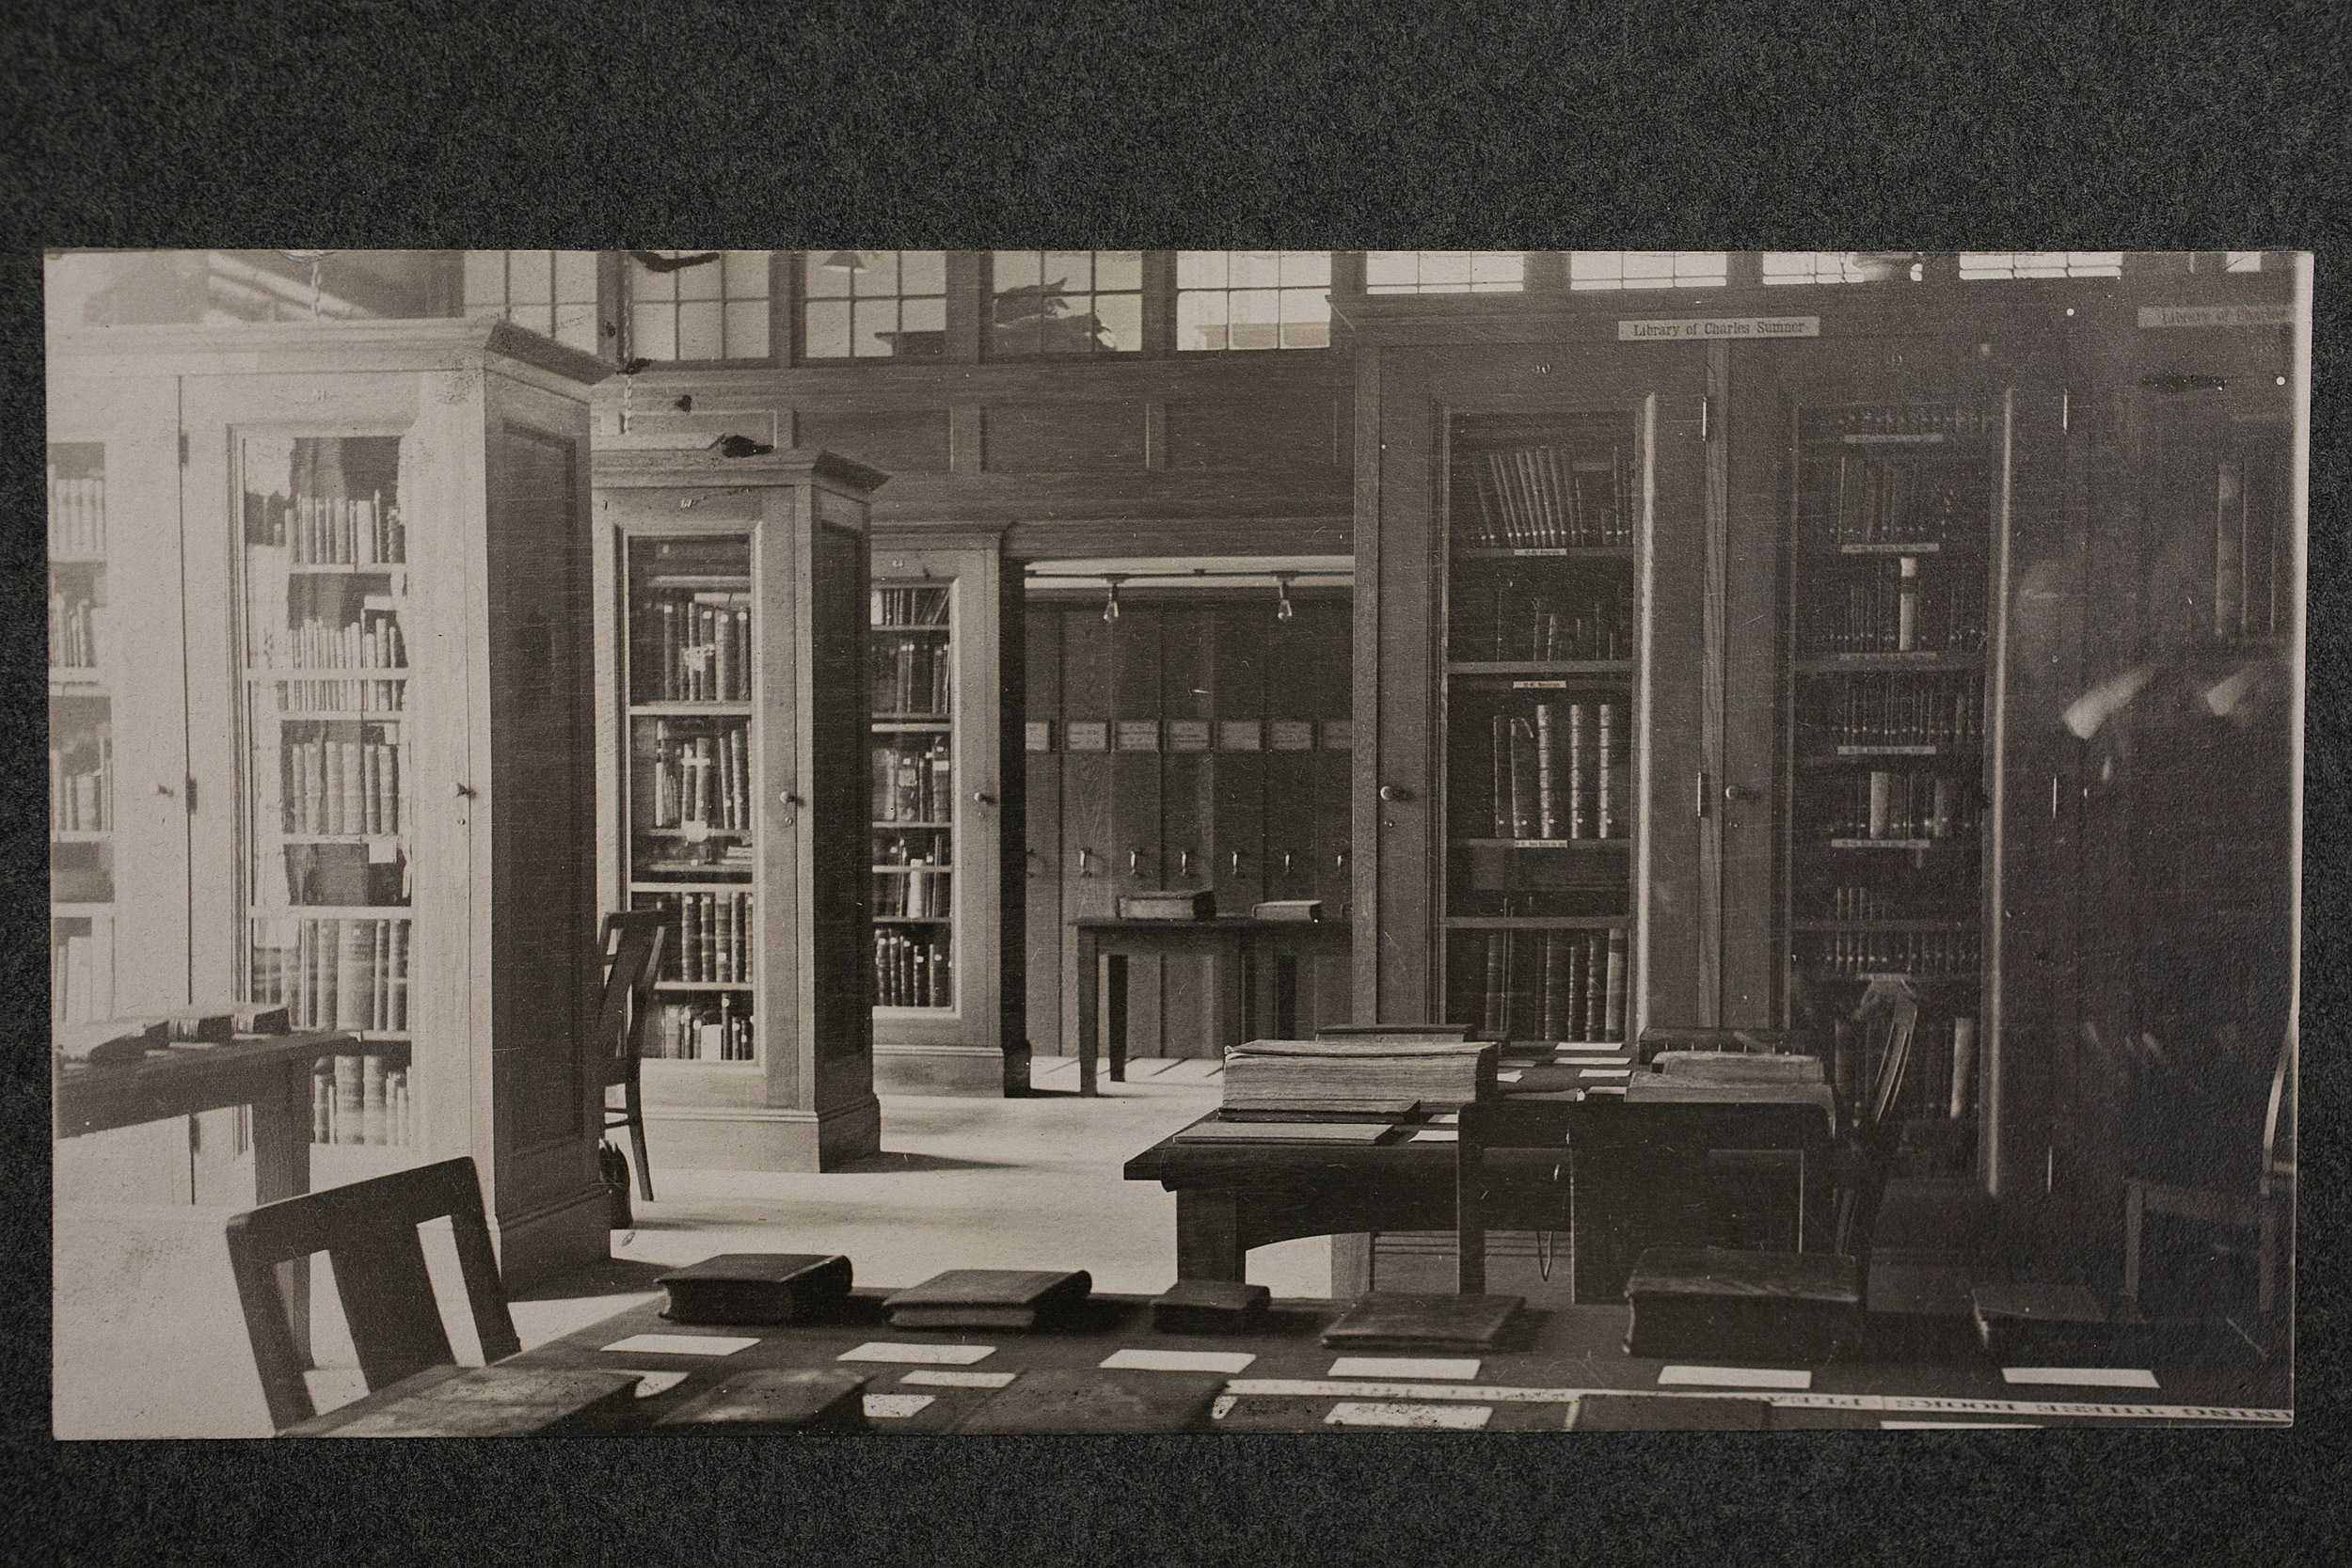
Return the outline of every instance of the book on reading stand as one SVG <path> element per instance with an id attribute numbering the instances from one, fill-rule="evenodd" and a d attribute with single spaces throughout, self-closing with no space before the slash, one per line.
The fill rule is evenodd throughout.
<path id="1" fill-rule="evenodd" d="M 946 1329 L 966 1328 L 1024 1330 L 1033 1328 L 1086 1300 L 1091 1290 L 1091 1276 L 1085 1271 L 1032 1271 L 984 1269 L 948 1270 L 916 1286 L 894 1293 L 882 1302 L 894 1326 Z"/>
<path id="2" fill-rule="evenodd" d="M 1322 1344 L 1332 1349 L 1371 1350 L 1459 1349 L 1483 1351 L 1492 1349 L 1525 1299 L 1516 1295 L 1447 1295 L 1376 1291 L 1359 1298 L 1342 1317 L 1322 1332 Z"/>

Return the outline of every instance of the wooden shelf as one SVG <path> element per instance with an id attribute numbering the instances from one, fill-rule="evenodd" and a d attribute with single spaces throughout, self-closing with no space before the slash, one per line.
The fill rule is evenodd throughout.
<path id="1" fill-rule="evenodd" d="M 952 863 L 876 863 L 869 868 L 876 873 L 904 873 L 912 871 L 932 871 L 945 872 L 953 870 Z"/>
<path id="2" fill-rule="evenodd" d="M 1444 921 L 1445 928 L 1465 930 L 1611 929 L 1630 928 L 1631 919 L 1626 915 L 1601 915 L 1597 916 L 1447 916 Z"/>
<path id="3" fill-rule="evenodd" d="M 1498 678 L 1510 677 L 1593 677 L 1629 678 L 1636 668 L 1633 659 L 1617 660 L 1480 660 L 1448 661 L 1444 669 L 1449 676 Z"/>
<path id="4" fill-rule="evenodd" d="M 246 666 L 245 678 L 254 682 L 294 681 L 406 680 L 412 675 L 412 666 L 361 666 L 258 667 Z"/>
<path id="5" fill-rule="evenodd" d="M 1792 932 L 1820 934 L 1924 933 L 1948 934 L 1972 932 L 1978 923 L 1974 916 L 1959 916 L 1946 919 L 1923 918 L 1902 918 L 1849 920 L 1828 919 L 1792 919 L 1789 924 Z"/>
<path id="6" fill-rule="evenodd" d="M 72 695 L 103 695 L 102 671 L 97 667 L 52 667 L 48 670 L 48 682 L 54 695 L 59 688 L 74 688 Z"/>
<path id="7" fill-rule="evenodd" d="M 1457 847 L 1541 851 L 1565 850 L 1584 851 L 1630 849 L 1632 842 L 1629 837 L 1563 839 L 1455 837 L 1450 842 Z"/>
<path id="8" fill-rule="evenodd" d="M 1555 559 L 1630 562 L 1636 558 L 1636 548 L 1630 545 L 1608 546 L 1456 546 L 1453 553 L 1456 560 L 1486 561 L 1537 559 Z"/>
<path id="9" fill-rule="evenodd" d="M 926 720 L 911 721 L 895 719 L 889 716 L 876 716 L 867 725 L 873 733 L 948 733 L 952 728 L 952 721 L 946 720 Z"/>
<path id="10" fill-rule="evenodd" d="M 628 709 L 630 717 L 749 717 L 754 705 L 748 701 L 725 702 L 661 702 L 631 705 Z"/>
<path id="11" fill-rule="evenodd" d="M 914 633 L 945 636 L 952 634 L 952 626 L 937 624 L 916 625 L 899 625 L 886 624 L 870 626 L 869 632 L 876 636 Z"/>
<path id="12" fill-rule="evenodd" d="M 255 716 L 258 721 L 351 721 L 385 724 L 401 722 L 407 717 L 406 710 L 298 709 L 265 711 Z"/>
<path id="13" fill-rule="evenodd" d="M 283 844 L 341 844 L 362 845 L 385 842 L 405 845 L 408 835 L 405 833 L 327 833 L 291 832 L 269 832 L 265 830 L 261 836 Z"/>
<path id="14" fill-rule="evenodd" d="M 1949 432 L 1919 432 L 1915 433 L 1851 433 L 1805 437 L 1801 444 L 1806 447 L 1857 446 L 1862 447 L 1913 446 L 1944 446 L 1963 447 L 1990 442 L 1992 435 L 1964 435 Z"/>
<path id="15" fill-rule="evenodd" d="M 1981 668 L 1983 661 L 1981 653 L 1941 650 L 1929 651 L 1846 653 L 1811 656 L 1795 660 L 1798 674 L 1812 674 L 1863 672 L 1964 672 Z"/>
<path id="16" fill-rule="evenodd" d="M 925 925 L 937 926 L 953 924 L 953 916 L 873 915 L 869 917 L 872 924 L 911 925 Z"/>
<path id="17" fill-rule="evenodd" d="M 1858 972 L 1840 971 L 1808 966 L 1804 972 L 1807 977 L 1817 981 L 1859 984 L 1888 981 L 1925 985 L 1977 984 L 1981 976 L 1976 972 L 1941 974 L 1876 970 Z"/>
<path id="18" fill-rule="evenodd" d="M 1835 849 L 1896 849 L 1923 851 L 1962 847 L 1971 844 L 1973 840 L 1955 835 L 1947 838 L 1900 839 L 1835 838 L 1826 841 L 1827 847 Z"/>
<path id="19" fill-rule="evenodd" d="M 279 569 L 291 576 L 379 576 L 406 571 L 411 563 L 403 562 L 366 563 L 291 563 Z"/>
<path id="20" fill-rule="evenodd" d="M 708 827 L 699 833 L 691 833 L 683 827 L 641 827 L 634 831 L 643 836 L 684 840 L 725 839 L 750 841 L 755 837 L 755 830 L 735 830 Z"/>
<path id="21" fill-rule="evenodd" d="M 723 879 L 707 878 L 670 880 L 633 879 L 629 885 L 632 892 L 638 891 L 670 893 L 712 892 L 736 893 L 749 891 L 753 886 L 751 867 L 745 867 L 739 879 Z"/>
<path id="22" fill-rule="evenodd" d="M 660 991 L 704 992 L 748 992 L 755 990 L 755 985 L 748 981 L 726 982 L 704 981 L 662 980 L 657 982 L 655 989 Z"/>
<path id="23" fill-rule="evenodd" d="M 728 591 L 749 594 L 753 588 L 749 573 L 738 574 L 713 573 L 648 573 L 644 580 L 644 586 L 651 589 L 670 589 Z"/>
<path id="24" fill-rule="evenodd" d="M 109 559 L 105 554 L 52 554 L 47 557 L 49 566 L 103 567 L 108 564 Z"/>
<path id="25" fill-rule="evenodd" d="M 916 831 L 948 831 L 957 825 L 951 821 L 900 821 L 893 822 L 876 821 L 871 824 L 875 832 Z"/>
<path id="26" fill-rule="evenodd" d="M 379 906 L 291 905 L 248 910 L 248 916 L 254 920 L 280 920 L 310 918 L 409 920 L 413 914 L 412 907 L 406 904 Z"/>

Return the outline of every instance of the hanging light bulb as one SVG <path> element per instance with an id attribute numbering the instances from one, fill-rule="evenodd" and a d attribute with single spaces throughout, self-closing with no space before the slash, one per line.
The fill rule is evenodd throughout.
<path id="1" fill-rule="evenodd" d="M 1287 594 L 1287 584 L 1297 575 L 1294 572 L 1277 572 L 1273 574 L 1278 585 L 1278 603 L 1276 613 L 1279 622 L 1289 623 L 1295 618 L 1295 609 Z"/>
<path id="2" fill-rule="evenodd" d="M 823 269 L 854 274 L 867 269 L 859 252 L 852 250 L 836 250 L 830 253 L 820 264 Z"/>
<path id="3" fill-rule="evenodd" d="M 1102 617 L 1105 623 L 1116 622 L 1120 616 L 1120 610 L 1118 594 L 1118 584 L 1125 579 L 1125 574 L 1105 575 L 1106 600 Z"/>

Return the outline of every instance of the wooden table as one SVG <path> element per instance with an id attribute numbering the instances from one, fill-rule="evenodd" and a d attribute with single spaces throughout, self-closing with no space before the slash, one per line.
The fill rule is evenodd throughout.
<path id="1" fill-rule="evenodd" d="M 359 1037 L 344 1031 L 243 1037 L 216 1044 L 174 1046 L 128 1064 L 59 1066 L 53 1078 L 54 1133 L 58 1140 L 239 1105 L 250 1106 L 257 1205 L 309 1192 L 312 1110 L 312 1070 L 317 1058 L 360 1050 Z M 310 1355 L 309 1267 L 305 1259 L 281 1266 L 279 1276 L 298 1350 L 307 1363 Z"/>
<path id="2" fill-rule="evenodd" d="M 1098 1016 L 1100 971 L 1107 966 L 1111 1081 L 1123 1082 L 1127 1049 L 1127 958 L 1132 956 L 1229 958 L 1238 995 L 1239 1042 L 1259 1037 L 1260 1019 L 1270 1018 L 1279 1028 L 1295 1027 L 1295 998 L 1286 1006 L 1264 958 L 1349 952 L 1352 938 L 1349 923 L 1337 921 L 1269 921 L 1232 915 L 1209 920 L 1129 920 L 1097 917 L 1073 921 L 1076 931 L 1077 1016 L 1081 1096 L 1097 1095 Z M 1266 1008 L 1261 1009 L 1262 992 L 1272 992 Z"/>
<path id="3" fill-rule="evenodd" d="M 1412 1141 L 1428 1117 L 1419 1111 L 1375 1144 L 1339 1146 L 1269 1142 L 1184 1143 L 1174 1133 L 1125 1163 L 1125 1180 L 1158 1181 L 1177 1196 L 1176 1267 L 1179 1278 L 1241 1281 L 1249 1249 L 1299 1237 L 1386 1231 L 1452 1231 L 1455 1225 L 1455 1144 Z M 1619 1100 L 1595 1097 L 1579 1108 L 1589 1111 L 1591 1140 L 1604 1151 L 1563 1162 L 1556 1151 L 1501 1149 L 1487 1154 L 1487 1165 L 1510 1190 L 1504 1222 L 1490 1222 L 1489 1229 L 1570 1229 L 1578 1182 L 1584 1182 L 1588 1212 L 1603 1212 L 1667 1186 L 1712 1149 L 1791 1149 L 1826 1142 L 1819 1110 L 1804 1106 L 1702 1103 L 1629 1106 Z M 1576 1068 L 1521 1067 L 1521 1081 L 1504 1091 L 1554 1099 L 1575 1092 Z M 1798 1245 L 1811 1239 L 1804 1224 L 1806 1195 L 1820 1184 L 1822 1161 L 1799 1159 Z"/>
<path id="4" fill-rule="evenodd" d="M 655 1303 L 638 1306 L 500 1364 L 508 1367 L 684 1374 L 675 1386 L 634 1402 L 598 1426 L 607 1435 L 649 1435 L 658 1418 L 729 1376 L 748 1370 L 823 1367 L 870 1375 L 866 1392 L 907 1413 L 869 1417 L 876 1434 L 954 1433 L 987 1402 L 993 1389 L 923 1382 L 924 1372 L 1017 1374 L 1047 1369 L 1091 1369 L 1122 1348 L 1248 1354 L 1201 1430 L 1213 1432 L 1326 1432 L 1339 1404 L 1367 1402 L 1487 1408 L 1483 1430 L 1561 1431 L 1583 1391 L 1659 1398 L 1750 1396 L 1771 1400 L 1772 1427 L 1870 1427 L 1907 1411 L 1947 1420 L 2022 1419 L 2041 1423 L 2118 1419 L 2067 1412 L 1971 1415 L 1949 1401 L 2128 1401 L 2150 1405 L 2233 1407 L 2276 1425 L 2287 1396 L 2284 1370 L 2159 1368 L 2161 1390 L 2018 1388 L 1966 1338 L 1939 1361 L 1916 1360 L 1915 1351 L 1866 1351 L 1866 1358 L 1811 1367 L 1811 1388 L 1799 1392 L 1661 1386 L 1661 1361 L 1625 1354 L 1628 1312 L 1624 1306 L 1523 1310 L 1497 1348 L 1480 1356 L 1472 1381 L 1332 1378 L 1340 1353 L 1321 1346 L 1319 1336 L 1343 1308 L 1329 1300 L 1277 1301 L 1259 1332 L 1231 1336 L 1164 1335 L 1151 1327 L 1148 1296 L 1099 1293 L 1052 1330 L 1032 1333 L 930 1331 L 890 1327 L 880 1304 L 888 1290 L 860 1288 L 836 1321 L 775 1327 L 676 1327 L 660 1317 Z M 837 1359 L 845 1352 L 872 1341 L 991 1346 L 981 1359 L 951 1367 Z M 755 1344 L 721 1356 L 603 1350 L 637 1334 L 754 1338 Z M 323 1432 L 401 1397 L 397 1384 L 310 1423 Z"/>

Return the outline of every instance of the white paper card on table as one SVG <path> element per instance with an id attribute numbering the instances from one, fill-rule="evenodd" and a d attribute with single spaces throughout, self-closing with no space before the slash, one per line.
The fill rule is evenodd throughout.
<path id="1" fill-rule="evenodd" d="M 635 1335 L 603 1347 L 606 1352 L 630 1354 L 658 1354 L 719 1356 L 733 1354 L 761 1342 L 755 1337 L 707 1336 L 647 1333 Z"/>
<path id="2" fill-rule="evenodd" d="M 929 1369 L 919 1369 L 906 1372 L 898 1379 L 901 1385 L 996 1389 L 1009 1386 L 1017 1374 L 1010 1371 L 967 1371 Z"/>
<path id="3" fill-rule="evenodd" d="M 2003 1368 L 2004 1380 L 2012 1385 L 2065 1385 L 2091 1386 L 2158 1388 L 2158 1381 L 2152 1371 L 2140 1369 L 2105 1368 Z"/>
<path id="4" fill-rule="evenodd" d="M 1597 1085 L 1583 1092 L 1589 1095 L 1625 1095 L 1628 1091 L 1624 1085 Z"/>
<path id="5" fill-rule="evenodd" d="M 1198 1371 L 1237 1373 L 1247 1369 L 1257 1358 L 1253 1353 L 1181 1351 L 1127 1348 L 1118 1351 L 1098 1364 L 1102 1369 Z"/>
<path id="6" fill-rule="evenodd" d="M 2042 1423 L 1999 1421 L 1948 1421 L 1893 1419 L 1882 1419 L 1879 1425 L 1883 1430 L 1984 1430 L 2006 1429 L 2040 1429 Z"/>
<path id="7" fill-rule="evenodd" d="M 937 1344 L 870 1341 L 840 1354 L 836 1361 L 892 1362 L 958 1366 L 975 1363 L 993 1354 L 996 1347 L 983 1345 Z"/>
<path id="8" fill-rule="evenodd" d="M 1556 1060 L 1566 1058 L 1587 1058 L 1596 1056 L 1623 1055 L 1626 1049 L 1623 1045 L 1613 1042 L 1563 1042 L 1553 1047 Z"/>
<path id="9" fill-rule="evenodd" d="M 1481 1362 L 1478 1358 L 1343 1356 L 1335 1359 L 1327 1376 L 1338 1378 L 1473 1380 L 1477 1377 Z"/>
<path id="10" fill-rule="evenodd" d="M 1519 1069 L 1499 1071 L 1496 1075 L 1498 1082 L 1506 1083 L 1516 1083 L 1520 1081 L 1522 1075 Z"/>
<path id="11" fill-rule="evenodd" d="M 1602 1079 L 1629 1078 L 1631 1069 L 1624 1068 L 1596 1069 L 1587 1068 L 1581 1070 L 1579 1077 L 1588 1079 Z"/>
<path id="12" fill-rule="evenodd" d="M 1739 1368 L 1681 1365 L 1668 1365 L 1661 1370 L 1658 1381 L 1661 1386 L 1688 1385 L 1805 1390 L 1810 1388 L 1812 1373 L 1809 1370 Z"/>
<path id="13" fill-rule="evenodd" d="M 1222 1420 L 1228 1415 L 1237 1402 L 1237 1397 L 1230 1394 L 1217 1396 L 1211 1408 L 1211 1418 Z"/>
<path id="14" fill-rule="evenodd" d="M 1448 1112 L 1433 1116 L 1428 1119 L 1431 1126 L 1454 1126 L 1458 1125 L 1459 1112 Z"/>
<path id="15" fill-rule="evenodd" d="M 930 1395 L 887 1393 L 883 1394 L 866 1394 L 863 1396 L 864 1414 L 870 1418 L 902 1418 L 914 1416 L 932 1402 L 935 1397 Z"/>
<path id="16" fill-rule="evenodd" d="M 1458 1143 L 1458 1130 L 1450 1128 L 1425 1128 L 1416 1132 L 1408 1141 L 1419 1143 Z"/>
<path id="17" fill-rule="evenodd" d="M 650 1398 L 668 1391 L 685 1380 L 689 1374 L 682 1371 L 660 1371 L 632 1369 L 623 1369 L 624 1373 L 635 1373 L 641 1380 L 635 1390 L 635 1397 L 639 1399 Z"/>
<path id="18" fill-rule="evenodd" d="M 1391 1402 L 1343 1402 L 1335 1405 L 1326 1418 L 1326 1424 L 1382 1428 L 1425 1428 L 1466 1431 L 1483 1429 L 1492 1416 L 1492 1406 L 1460 1404 L 1447 1405 L 1421 1405 Z"/>

